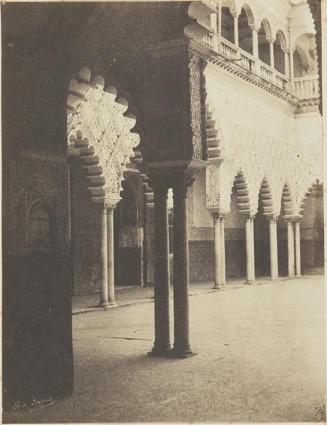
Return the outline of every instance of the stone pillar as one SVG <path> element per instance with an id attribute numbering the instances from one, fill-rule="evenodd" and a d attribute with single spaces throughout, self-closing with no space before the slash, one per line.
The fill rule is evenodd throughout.
<path id="1" fill-rule="evenodd" d="M 273 215 L 268 217 L 269 221 L 269 225 L 270 245 L 270 265 L 271 279 L 277 279 L 278 277 L 278 255 L 277 234 L 277 217 Z"/>
<path id="2" fill-rule="evenodd" d="M 255 271 L 254 248 L 254 230 L 253 221 L 254 219 L 252 215 L 250 215 L 246 217 L 245 229 L 246 231 L 246 261 L 247 275 L 247 279 L 246 283 L 250 284 L 254 282 L 255 280 Z"/>
<path id="3" fill-rule="evenodd" d="M 288 243 L 288 276 L 290 277 L 294 277 L 294 231 L 293 224 L 292 220 L 288 220 L 287 223 Z"/>
<path id="4" fill-rule="evenodd" d="M 239 38 L 238 21 L 238 16 L 234 16 L 234 43 L 237 48 L 239 45 Z"/>
<path id="5" fill-rule="evenodd" d="M 105 203 L 101 205 L 100 218 L 100 277 L 100 301 L 99 306 L 105 308 L 109 307 L 109 299 L 108 276 L 108 242 L 107 219 L 107 206 Z"/>
<path id="6" fill-rule="evenodd" d="M 214 289 L 218 289 L 226 283 L 225 258 L 225 228 L 224 224 L 225 216 L 216 212 L 213 213 L 214 227 L 214 239 L 215 261 L 215 278 Z"/>
<path id="7" fill-rule="evenodd" d="M 221 48 L 221 40 L 222 24 L 221 26 L 222 20 L 222 0 L 219 0 L 218 7 L 218 42 L 218 52 L 220 52 Z"/>
<path id="8" fill-rule="evenodd" d="M 187 357 L 193 354 L 190 347 L 189 336 L 189 262 L 187 218 L 187 192 L 188 188 L 194 179 L 188 178 L 183 171 L 174 178 L 173 194 L 174 208 L 174 351 L 175 357 Z"/>
<path id="9" fill-rule="evenodd" d="M 107 208 L 107 242 L 108 264 L 108 301 L 110 305 L 116 305 L 115 299 L 114 270 L 114 210 L 115 206 L 111 206 Z"/>
<path id="10" fill-rule="evenodd" d="M 159 356 L 166 355 L 170 352 L 171 348 L 170 341 L 169 301 L 170 295 L 169 251 L 168 208 L 167 204 L 168 188 L 163 178 L 157 178 L 152 180 L 152 185 L 154 192 L 154 246 L 155 250 L 154 267 L 154 278 L 155 300 L 154 304 L 155 326 L 155 341 L 151 354 Z"/>
<path id="11" fill-rule="evenodd" d="M 224 215 L 220 215 L 220 221 L 221 241 L 221 281 L 222 285 L 225 285 L 226 283 L 226 267 L 225 260 L 226 262 L 225 255 L 225 217 Z"/>
<path id="12" fill-rule="evenodd" d="M 272 69 L 273 67 L 273 70 L 275 66 L 274 59 L 274 41 L 272 40 L 268 42 L 270 43 L 270 65 Z"/>
<path id="13" fill-rule="evenodd" d="M 294 89 L 294 50 L 290 50 L 290 76 L 291 88 Z"/>
<path id="14" fill-rule="evenodd" d="M 222 280 L 221 267 L 222 269 L 221 260 L 222 256 L 221 255 L 221 228 L 220 223 L 221 225 L 219 214 L 214 212 L 213 216 L 214 224 L 214 243 L 215 265 L 215 278 L 214 289 L 219 289 L 222 285 Z"/>
<path id="15" fill-rule="evenodd" d="M 290 60 L 289 51 L 286 49 L 284 49 L 285 65 L 285 75 L 288 80 L 290 80 Z"/>
<path id="16" fill-rule="evenodd" d="M 145 286 L 149 287 L 154 285 L 154 207 L 153 192 L 147 182 L 144 185 L 145 190 L 144 195 L 145 200 L 144 211 L 144 266 Z"/>
<path id="17" fill-rule="evenodd" d="M 301 254 L 300 235 L 300 221 L 299 219 L 295 221 L 295 254 L 296 262 L 296 276 L 299 277 L 301 276 Z"/>
<path id="18" fill-rule="evenodd" d="M 253 26 L 252 29 L 253 50 L 253 55 L 255 64 L 254 65 L 254 69 L 253 71 L 259 74 L 260 71 L 259 66 L 259 49 L 258 32 L 258 28 L 257 28 Z"/>

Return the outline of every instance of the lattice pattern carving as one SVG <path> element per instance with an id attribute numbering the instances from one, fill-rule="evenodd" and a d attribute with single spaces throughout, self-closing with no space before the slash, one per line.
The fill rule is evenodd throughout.
<path id="1" fill-rule="evenodd" d="M 88 187 L 91 193 L 91 197 L 94 202 L 105 202 L 109 205 L 115 206 L 120 199 L 120 193 L 122 189 L 123 174 L 127 164 L 134 155 L 133 149 L 139 144 L 139 135 L 131 131 L 136 123 L 136 117 L 128 112 L 128 104 L 126 99 L 117 97 L 117 90 L 111 86 L 104 89 L 104 78 L 97 76 L 91 81 L 91 71 L 87 68 L 83 68 L 80 72 L 77 80 L 73 79 L 70 83 L 67 106 L 68 151 L 79 155 L 83 165 L 87 169 Z"/>

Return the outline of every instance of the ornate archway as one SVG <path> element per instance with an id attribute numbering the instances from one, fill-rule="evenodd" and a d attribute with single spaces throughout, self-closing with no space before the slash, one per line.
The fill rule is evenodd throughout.
<path id="1" fill-rule="evenodd" d="M 105 87 L 105 82 L 102 76 L 92 77 L 91 71 L 87 68 L 82 68 L 77 79 L 70 80 L 67 102 L 67 133 L 68 155 L 77 156 L 86 173 L 87 185 L 91 200 L 99 206 L 100 266 L 100 306 L 105 307 L 115 303 L 114 290 L 114 244 L 113 211 L 120 199 L 120 193 L 122 189 L 123 174 L 129 161 L 135 155 L 133 150 L 139 143 L 139 135 L 131 131 L 137 122 L 135 116 L 128 111 L 128 103 L 126 99 L 117 95 L 117 90 L 112 86 Z"/>

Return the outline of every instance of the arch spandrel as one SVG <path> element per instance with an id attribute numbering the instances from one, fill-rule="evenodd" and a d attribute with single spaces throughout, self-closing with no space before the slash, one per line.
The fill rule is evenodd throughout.
<path id="1" fill-rule="evenodd" d="M 120 194 L 122 187 L 123 174 L 127 164 L 134 155 L 133 149 L 139 144 L 139 135 L 131 131 L 136 123 L 136 118 L 132 113 L 128 113 L 128 102 L 124 98 L 117 96 L 117 91 L 112 85 L 104 90 L 104 79 L 99 75 L 92 80 L 89 68 L 83 68 L 79 74 L 79 78 L 70 81 L 69 94 L 67 100 L 67 138 L 68 148 L 75 150 L 87 172 L 88 186 L 91 193 L 91 197 L 94 202 L 106 202 L 111 205 L 115 205 L 120 199 Z"/>

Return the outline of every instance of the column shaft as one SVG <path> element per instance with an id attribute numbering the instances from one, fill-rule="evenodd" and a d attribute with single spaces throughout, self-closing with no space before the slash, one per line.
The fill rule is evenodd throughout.
<path id="1" fill-rule="evenodd" d="M 294 232 L 292 220 L 287 222 L 288 243 L 288 276 L 290 277 L 294 277 Z"/>
<path id="2" fill-rule="evenodd" d="M 222 216 L 220 218 L 220 222 L 221 242 L 221 281 L 222 285 L 225 285 L 226 281 L 226 275 L 225 256 L 225 218 L 226 217 Z"/>
<path id="3" fill-rule="evenodd" d="M 253 218 L 251 217 L 247 217 L 249 218 L 246 218 L 245 228 L 246 232 L 246 259 L 247 279 L 247 283 L 252 283 L 255 279 L 254 257 L 254 245 Z"/>
<path id="4" fill-rule="evenodd" d="M 222 27 L 221 23 L 222 19 L 222 0 L 219 0 L 218 9 L 218 44 L 218 52 L 220 52 L 221 48 L 221 37 Z"/>
<path id="5" fill-rule="evenodd" d="M 104 307 L 109 307 L 108 275 L 108 255 L 107 232 L 107 208 L 104 204 L 101 209 L 100 222 L 100 233 L 101 231 L 100 238 L 100 301 L 99 306 Z"/>
<path id="6" fill-rule="evenodd" d="M 155 341 L 152 354 L 159 355 L 167 353 L 171 349 L 170 342 L 169 304 L 170 287 L 169 270 L 169 241 L 168 220 L 167 197 L 169 188 L 158 184 L 154 186 L 154 240 L 155 256 L 154 260 L 155 300 L 154 304 L 155 314 Z"/>
<path id="7" fill-rule="evenodd" d="M 114 208 L 107 208 L 107 236 L 108 268 L 108 300 L 111 305 L 115 304 L 115 300 L 114 277 Z"/>
<path id="8" fill-rule="evenodd" d="M 187 216 L 187 186 L 183 176 L 175 184 L 173 189 L 174 205 L 174 352 L 177 357 L 186 357 L 192 354 L 189 339 L 189 262 Z"/>
<path id="9" fill-rule="evenodd" d="M 251 70 L 259 74 L 260 71 L 259 66 L 259 53 L 258 34 L 258 30 L 255 28 L 253 28 L 252 31 L 253 50 L 254 64 L 254 68 L 255 69 Z"/>
<path id="10" fill-rule="evenodd" d="M 220 219 L 218 214 L 213 214 L 214 224 L 214 242 L 215 264 L 215 281 L 214 288 L 218 289 L 219 288 L 220 288 L 222 284 L 221 265 L 221 234 L 220 223 L 221 225 Z"/>
<path id="11" fill-rule="evenodd" d="M 296 221 L 295 226 L 295 241 L 296 261 L 296 276 L 301 276 L 301 254 L 300 235 L 300 222 L 298 221 Z"/>
<path id="12" fill-rule="evenodd" d="M 270 64 L 271 68 L 274 68 L 275 67 L 274 58 L 274 43 L 272 42 L 270 42 Z"/>
<path id="13" fill-rule="evenodd" d="M 287 79 L 290 79 L 290 60 L 289 53 L 286 51 L 284 51 L 285 69 L 285 75 Z"/>
<path id="14" fill-rule="evenodd" d="M 239 38 L 238 21 L 238 16 L 234 16 L 234 42 L 235 46 L 239 47 Z"/>
<path id="15" fill-rule="evenodd" d="M 254 233 L 254 217 L 252 217 L 250 221 L 250 226 L 251 232 L 250 230 L 251 242 L 251 277 L 252 281 L 255 281 L 255 253 L 254 246 L 255 248 Z"/>
<path id="16" fill-rule="evenodd" d="M 294 51 L 291 50 L 290 53 L 290 77 L 291 83 L 293 86 L 294 78 Z"/>
<path id="17" fill-rule="evenodd" d="M 277 236 L 277 222 L 275 218 L 276 217 L 271 217 L 269 221 L 270 246 L 270 263 L 271 279 L 277 279 L 278 277 L 278 257 Z"/>

